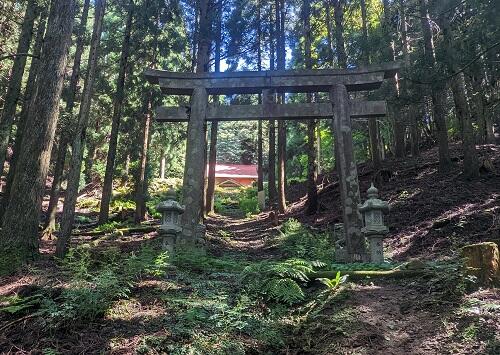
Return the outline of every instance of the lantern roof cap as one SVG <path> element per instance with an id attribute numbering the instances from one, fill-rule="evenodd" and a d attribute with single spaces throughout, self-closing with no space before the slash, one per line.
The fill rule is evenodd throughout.
<path id="1" fill-rule="evenodd" d="M 170 187 L 166 194 L 166 200 L 161 202 L 157 205 L 157 211 L 161 213 L 164 212 L 168 212 L 175 211 L 179 213 L 183 213 L 185 209 L 180 203 L 176 201 L 176 194 L 175 190 L 171 187 Z"/>
<path id="2" fill-rule="evenodd" d="M 368 198 L 363 204 L 359 204 L 358 207 L 359 212 L 365 212 L 375 210 L 380 210 L 384 212 L 389 212 L 389 206 L 387 202 L 383 201 L 378 198 L 378 190 L 372 183 L 370 187 L 367 191 Z"/>

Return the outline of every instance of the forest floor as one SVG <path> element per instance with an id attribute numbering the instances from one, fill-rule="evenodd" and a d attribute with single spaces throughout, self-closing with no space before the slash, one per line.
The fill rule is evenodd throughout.
<path id="1" fill-rule="evenodd" d="M 500 183 L 495 171 L 487 171 L 478 179 L 471 182 L 461 178 L 458 165 L 446 175 L 437 173 L 436 151 L 430 150 L 418 159 L 386 162 L 387 177 L 380 189 L 382 198 L 390 202 L 392 210 L 387 221 L 391 228 L 387 241 L 387 254 L 395 265 L 402 265 L 414 257 L 436 267 L 437 273 L 398 280 L 374 278 L 354 281 L 349 279 L 328 293 L 328 302 L 322 303 L 325 287 L 317 282 L 302 283 L 304 299 L 291 305 L 266 299 L 249 288 L 252 281 L 241 277 L 247 269 L 271 262 L 278 263 L 292 256 L 284 244 L 283 223 L 293 217 L 319 236 L 339 221 L 339 192 L 333 175 L 324 176 L 320 188 L 320 213 L 314 216 L 304 215 L 304 184 L 291 186 L 289 211 L 277 223 L 265 212 L 251 218 L 215 215 L 207 220 L 207 252 L 190 250 L 169 258 L 158 250 L 157 233 L 120 233 L 111 231 L 103 235 L 81 235 L 74 238 L 75 251 L 64 262 L 53 259 L 55 241 L 42 239 L 42 259 L 11 276 L 0 278 L 0 352 L 26 354 L 162 354 L 496 354 L 500 353 L 500 293 L 498 289 L 478 289 L 470 286 L 454 260 L 461 245 L 480 241 L 499 241 Z M 496 146 L 482 146 L 481 156 L 491 161 L 494 170 L 500 173 L 500 149 Z M 360 165 L 361 191 L 366 191 L 372 178 L 369 165 Z M 458 149 L 452 148 L 454 156 L 459 157 Z"/>

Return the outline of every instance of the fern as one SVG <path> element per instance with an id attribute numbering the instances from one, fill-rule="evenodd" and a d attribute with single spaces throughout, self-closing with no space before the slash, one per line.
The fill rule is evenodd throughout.
<path id="1" fill-rule="evenodd" d="M 265 261 L 248 266 L 243 270 L 242 281 L 250 293 L 260 295 L 268 300 L 283 303 L 290 305 L 297 303 L 304 300 L 305 296 L 300 283 L 305 283 L 309 281 L 308 274 L 314 271 L 314 265 L 323 265 L 320 263 L 313 263 L 299 259 L 290 259 L 283 262 L 271 262 Z"/>

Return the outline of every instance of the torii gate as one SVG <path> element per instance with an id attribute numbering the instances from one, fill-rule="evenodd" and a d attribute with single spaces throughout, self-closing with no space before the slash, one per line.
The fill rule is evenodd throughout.
<path id="1" fill-rule="evenodd" d="M 346 69 L 302 70 L 226 72 L 220 73 L 178 73 L 149 69 L 144 72 L 151 83 L 160 85 L 163 93 L 174 95 L 191 95 L 191 107 L 157 107 L 157 120 L 163 122 L 188 122 L 187 144 L 183 186 L 183 203 L 187 206 L 182 218 L 184 240 L 194 240 L 202 220 L 204 183 L 204 171 L 206 164 L 206 140 L 205 125 L 207 120 L 256 120 L 333 118 L 332 124 L 338 159 L 337 163 L 341 195 L 347 254 L 350 261 L 366 261 L 365 240 L 361 233 L 362 219 L 357 207 L 360 201 L 357 167 L 354 157 L 352 135 L 351 118 L 386 116 L 385 101 L 351 101 L 347 92 L 373 90 L 378 89 L 385 79 L 393 77 L 401 66 L 397 61 L 380 65 Z M 330 103 L 285 104 L 281 105 L 271 102 L 271 92 L 286 93 L 302 93 L 329 92 Z M 249 105 L 217 106 L 208 104 L 208 95 L 232 95 L 235 94 L 263 94 L 263 105 Z"/>

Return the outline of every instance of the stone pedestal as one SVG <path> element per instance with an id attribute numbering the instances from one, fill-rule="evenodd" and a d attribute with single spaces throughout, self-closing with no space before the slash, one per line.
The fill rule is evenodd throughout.
<path id="1" fill-rule="evenodd" d="M 206 89 L 202 87 L 196 87 L 193 92 L 191 99 L 191 109 L 187 132 L 187 142 L 183 186 L 183 203 L 185 206 L 185 211 L 182 216 L 183 238 L 195 238 L 194 227 L 202 222 L 203 200 L 204 190 L 206 158 L 206 145 L 205 122 L 208 100 L 208 95 Z M 188 233 L 183 233 L 185 229 Z"/>
<path id="2" fill-rule="evenodd" d="M 384 236 L 382 235 L 373 235 L 369 237 L 368 236 L 369 241 L 370 259 L 371 263 L 383 263 L 384 261 L 383 248 L 383 242 Z"/>
<path id="3" fill-rule="evenodd" d="M 333 129 L 335 141 L 335 153 L 337 160 L 336 165 L 339 178 L 339 182 L 342 204 L 343 220 L 346 236 L 346 242 L 347 258 L 349 262 L 361 262 L 367 260 L 366 251 L 365 239 L 361 232 L 362 218 L 357 209 L 360 199 L 357 167 L 354 155 L 350 111 L 350 102 L 347 90 L 344 84 L 333 85 L 330 91 L 330 97 L 333 107 L 334 116 L 333 119 Z"/>

